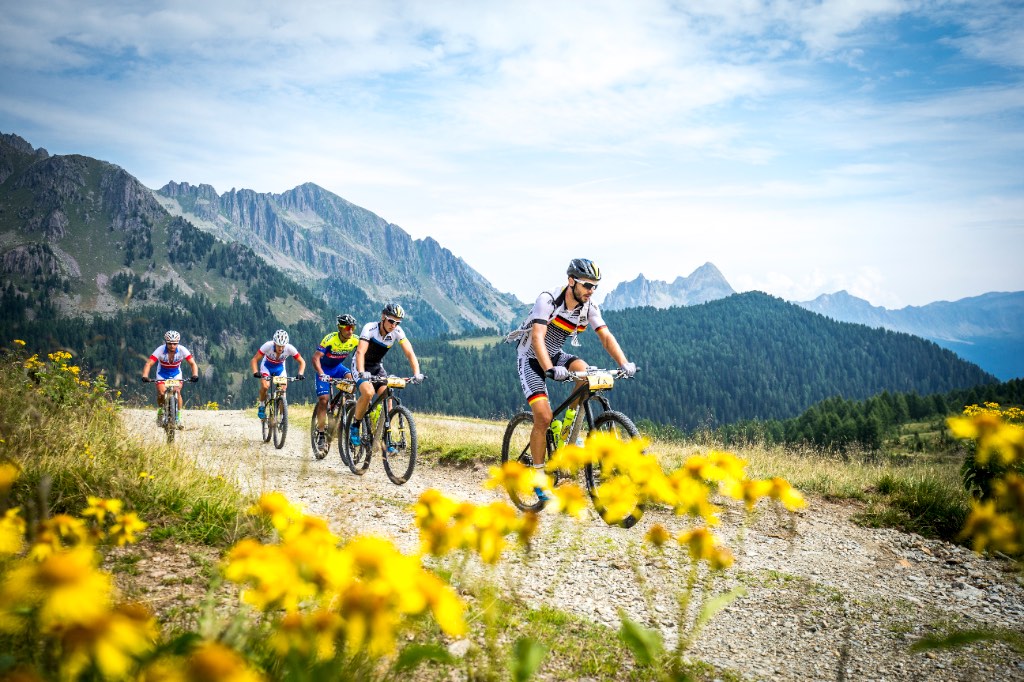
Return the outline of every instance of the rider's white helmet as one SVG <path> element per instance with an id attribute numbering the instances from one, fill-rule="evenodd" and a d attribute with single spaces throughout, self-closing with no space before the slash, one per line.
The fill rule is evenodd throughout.
<path id="1" fill-rule="evenodd" d="M 287 345 L 289 342 L 289 335 L 284 329 L 280 329 L 275 332 L 273 336 L 273 340 L 276 345 L 283 346 Z"/>
<path id="2" fill-rule="evenodd" d="M 167 330 L 164 335 L 164 341 L 167 343 L 176 343 L 180 342 L 180 333 L 176 331 L 172 330 Z"/>

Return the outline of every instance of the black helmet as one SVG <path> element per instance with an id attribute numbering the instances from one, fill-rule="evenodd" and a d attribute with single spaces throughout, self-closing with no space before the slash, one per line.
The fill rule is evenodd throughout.
<path id="1" fill-rule="evenodd" d="M 342 314 L 337 317 L 337 324 L 340 326 L 356 326 L 356 319 L 352 315 L 348 314 Z"/>
<path id="2" fill-rule="evenodd" d="M 599 267 L 588 259 L 578 258 L 572 260 L 569 265 L 567 271 L 567 275 L 579 279 L 586 279 L 594 281 L 600 281 L 601 277 Z"/>
<path id="3" fill-rule="evenodd" d="M 388 302 L 382 310 L 382 314 L 393 317 L 400 320 L 404 318 L 405 313 L 403 307 L 396 302 Z"/>

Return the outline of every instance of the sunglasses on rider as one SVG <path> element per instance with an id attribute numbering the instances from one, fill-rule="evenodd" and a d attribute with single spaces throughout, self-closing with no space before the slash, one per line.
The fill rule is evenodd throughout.
<path id="1" fill-rule="evenodd" d="M 599 285 L 596 283 L 586 282 L 578 280 L 574 280 L 579 284 L 589 291 L 595 290 Z"/>
<path id="2" fill-rule="evenodd" d="M 384 317 L 384 322 L 390 323 L 394 325 L 400 325 L 402 321 L 388 317 Z"/>
<path id="3" fill-rule="evenodd" d="M 338 328 L 342 330 L 352 331 L 354 329 L 354 325 L 338 325 Z"/>

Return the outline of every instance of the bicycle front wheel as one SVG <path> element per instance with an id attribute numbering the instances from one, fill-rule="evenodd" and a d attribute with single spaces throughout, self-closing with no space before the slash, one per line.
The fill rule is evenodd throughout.
<path id="1" fill-rule="evenodd" d="M 166 441 L 168 445 L 174 444 L 177 428 L 177 416 L 178 410 L 177 397 L 173 392 L 168 391 L 165 396 L 165 419 Z"/>
<path id="2" fill-rule="evenodd" d="M 284 446 L 288 427 L 287 404 L 287 399 L 283 396 L 279 396 L 276 401 L 275 415 L 276 419 L 276 428 L 274 431 L 274 442 L 275 448 L 280 449 Z"/>
<path id="3" fill-rule="evenodd" d="M 604 520 L 610 525 L 616 525 L 626 528 L 630 528 L 636 524 L 643 515 L 643 504 L 638 502 L 631 512 L 620 518 L 609 518 L 607 509 L 604 509 L 600 501 L 598 491 L 601 484 L 619 473 L 602 467 L 600 463 L 586 465 L 584 470 L 586 486 L 596 509 Z M 601 414 L 595 421 L 593 430 L 613 433 L 620 440 L 627 441 L 640 436 L 638 430 L 628 417 L 618 411 L 608 411 Z"/>
<path id="4" fill-rule="evenodd" d="M 523 412 L 514 416 L 508 424 L 503 439 L 501 456 L 502 462 L 517 461 L 526 467 L 532 467 L 533 463 L 530 446 L 530 440 L 533 428 L 534 420 L 531 412 Z M 539 512 L 545 504 L 534 492 L 526 493 L 509 488 L 508 492 L 511 500 L 520 510 Z"/>
<path id="5" fill-rule="evenodd" d="M 414 468 L 417 455 L 417 432 L 411 411 L 403 406 L 398 406 L 389 413 L 384 428 L 384 435 L 382 442 L 384 468 L 389 479 L 396 485 L 402 485 L 410 479 Z"/>
<path id="6" fill-rule="evenodd" d="M 345 427 L 339 438 L 339 448 L 344 447 L 342 458 L 353 473 L 359 475 L 363 475 L 369 467 L 372 451 L 373 437 L 368 412 L 359 423 L 360 444 L 358 446 L 351 443 L 350 430 L 354 420 L 355 403 L 351 403 L 346 411 Z"/>

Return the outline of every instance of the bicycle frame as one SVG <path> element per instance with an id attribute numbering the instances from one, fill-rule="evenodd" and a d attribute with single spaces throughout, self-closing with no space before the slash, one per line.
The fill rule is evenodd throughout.
<path id="1" fill-rule="evenodd" d="M 563 441 L 571 443 L 577 439 L 582 428 L 583 422 L 579 417 L 581 413 L 580 405 L 589 430 L 594 428 L 595 416 L 591 401 L 596 399 L 601 405 L 603 412 L 611 409 L 609 399 L 601 393 L 612 388 L 615 374 L 608 372 L 591 373 L 588 369 L 581 372 L 569 373 L 572 378 L 586 381 L 575 389 L 568 398 L 552 411 L 553 418 L 564 413 L 566 409 L 577 403 L 577 414 L 569 428 L 567 436 L 564 430 L 567 426 L 563 425 Z M 557 443 L 552 443 L 552 450 L 557 449 Z"/>
<path id="2" fill-rule="evenodd" d="M 383 426 L 394 409 L 402 404 L 396 392 L 396 388 L 404 388 L 408 382 L 407 378 L 389 376 L 385 385 L 383 379 L 378 383 L 386 386 L 385 390 L 376 394 L 367 407 L 366 415 L 372 415 L 375 408 L 382 403 L 384 403 L 372 431 L 375 442 L 381 442 L 384 449 L 390 444 L 383 442 Z"/>

